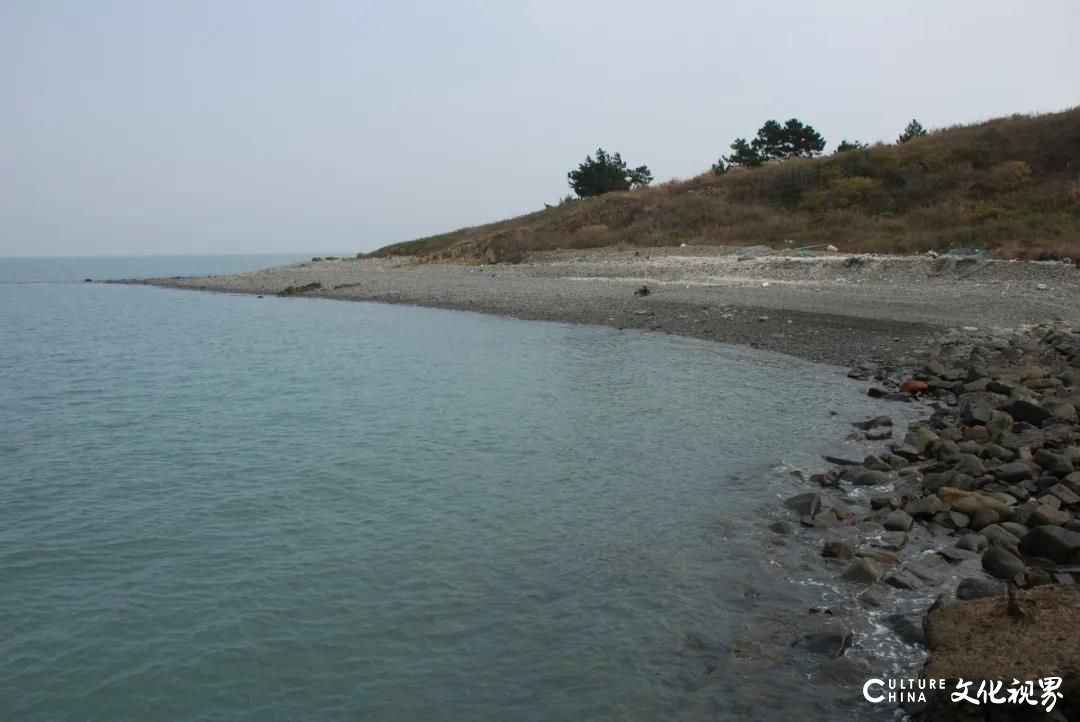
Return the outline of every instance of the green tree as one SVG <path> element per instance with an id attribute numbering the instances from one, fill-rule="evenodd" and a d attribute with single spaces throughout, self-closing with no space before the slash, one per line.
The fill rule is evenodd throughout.
<path id="1" fill-rule="evenodd" d="M 753 168 L 759 166 L 764 162 L 764 158 L 760 154 L 745 138 L 737 138 L 730 146 L 732 151 L 731 155 L 723 156 L 721 160 L 722 162 L 726 161 L 729 166 L 740 166 Z"/>
<path id="2" fill-rule="evenodd" d="M 578 196 L 582 198 L 596 196 L 613 191 L 624 191 L 636 187 L 646 186 L 654 180 L 650 171 L 644 164 L 635 168 L 628 168 L 619 153 L 610 154 L 600 147 L 596 153 L 596 157 L 588 156 L 577 168 L 568 173 L 568 181 L 570 186 Z"/>
<path id="3" fill-rule="evenodd" d="M 927 135 L 928 133 L 924 127 L 914 118 L 906 127 L 900 136 L 898 137 L 897 142 L 899 144 L 905 143 L 914 138 Z"/>
<path id="4" fill-rule="evenodd" d="M 764 123 L 753 140 L 748 143 L 741 137 L 731 144 L 732 154 L 724 158 L 729 164 L 755 168 L 768 160 L 785 159 L 795 157 L 812 157 L 818 155 L 823 151 L 826 144 L 825 138 L 811 126 L 793 118 L 782 124 L 775 120 L 769 120 Z"/>
<path id="5" fill-rule="evenodd" d="M 856 150 L 868 150 L 869 145 L 856 140 L 854 141 L 849 141 L 844 138 L 838 146 L 836 150 L 837 153 L 841 153 Z"/>
<path id="6" fill-rule="evenodd" d="M 721 157 L 717 162 L 712 165 L 712 170 L 714 174 L 718 176 L 725 174 L 729 167 Z"/>

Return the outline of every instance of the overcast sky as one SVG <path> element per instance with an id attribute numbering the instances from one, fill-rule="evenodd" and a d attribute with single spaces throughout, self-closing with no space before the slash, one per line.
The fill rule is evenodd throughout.
<path id="1" fill-rule="evenodd" d="M 752 135 L 764 119 L 798 117 L 824 133 L 831 150 L 841 139 L 892 140 L 913 116 L 930 128 L 1017 112 L 1058 110 L 1080 103 L 1080 4 L 1077 0 L 906 2 L 780 0 L 736 3 L 713 0 L 412 0 L 226 1 L 0 0 L 0 255 L 69 255 L 236 252 L 349 252 L 534 211 L 568 193 L 565 173 L 599 145 L 652 169 L 657 181 L 698 174 L 725 152 L 733 137 Z"/>

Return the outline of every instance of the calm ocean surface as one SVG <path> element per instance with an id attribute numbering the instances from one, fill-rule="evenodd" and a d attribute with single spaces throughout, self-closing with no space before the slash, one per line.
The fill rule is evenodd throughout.
<path id="1" fill-rule="evenodd" d="M 848 433 L 848 419 L 879 411 L 839 370 L 784 357 L 667 336 L 386 305 L 222 295 L 81 283 L 85 278 L 236 272 L 301 259 L 253 256 L 110 259 L 0 260 L 0 720 L 400 720 L 415 721 L 767 719 L 799 712 L 804 720 L 837 718 L 832 692 L 808 681 L 808 662 L 784 652 L 792 610 L 804 615 L 818 592 L 790 582 L 783 551 L 761 531 L 783 496 L 805 489 L 789 475 L 792 467 L 816 470 L 823 445 Z"/>

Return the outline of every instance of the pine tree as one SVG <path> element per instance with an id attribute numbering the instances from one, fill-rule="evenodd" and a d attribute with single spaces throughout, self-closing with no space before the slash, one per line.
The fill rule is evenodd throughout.
<path id="1" fill-rule="evenodd" d="M 914 138 L 927 135 L 928 133 L 924 127 L 914 118 L 906 127 L 901 135 L 898 137 L 897 142 L 899 144 L 905 143 Z"/>
<path id="2" fill-rule="evenodd" d="M 598 148 L 595 159 L 589 155 L 577 168 L 568 173 L 568 181 L 571 188 L 582 198 L 601 195 L 608 192 L 629 190 L 634 187 L 646 186 L 653 180 L 652 175 L 647 166 L 643 165 L 630 169 L 622 159 L 619 153 L 609 154 L 603 148 Z"/>

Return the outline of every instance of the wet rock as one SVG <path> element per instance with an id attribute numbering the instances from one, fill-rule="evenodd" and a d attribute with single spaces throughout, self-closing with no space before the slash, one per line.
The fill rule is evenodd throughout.
<path id="1" fill-rule="evenodd" d="M 893 507 L 898 505 L 899 501 L 898 497 L 891 495 L 876 495 L 870 498 L 870 507 L 875 510 Z"/>
<path id="2" fill-rule="evenodd" d="M 907 433 L 904 438 L 904 445 L 912 448 L 920 455 L 925 454 L 930 444 L 937 440 L 938 436 L 931 430 L 924 426 L 916 426 Z"/>
<path id="3" fill-rule="evenodd" d="M 966 534 L 959 539 L 956 546 L 961 549 L 968 550 L 976 552 L 980 552 L 986 549 L 990 543 L 988 538 L 980 534 Z"/>
<path id="4" fill-rule="evenodd" d="M 889 514 L 883 522 L 883 526 L 887 529 L 893 531 L 901 531 L 905 532 L 911 529 L 913 522 L 913 517 L 903 510 L 895 510 Z"/>
<path id="5" fill-rule="evenodd" d="M 888 473 L 870 469 L 856 473 L 851 482 L 857 486 L 874 486 L 884 484 L 889 482 L 890 478 Z"/>
<path id="6" fill-rule="evenodd" d="M 1025 570 L 1024 562 L 1019 558 L 999 545 L 993 545 L 984 552 L 982 559 L 982 568 L 999 579 L 1011 579 Z"/>
<path id="7" fill-rule="evenodd" d="M 801 516 L 808 516 L 812 517 L 820 511 L 821 507 L 821 498 L 819 494 L 812 492 L 808 492 L 791 497 L 784 502 L 785 507 L 794 511 Z"/>
<path id="8" fill-rule="evenodd" d="M 857 596 L 857 598 L 861 605 L 867 608 L 875 609 L 883 607 L 888 603 L 889 595 L 887 591 L 879 585 L 874 585 Z"/>
<path id="9" fill-rule="evenodd" d="M 771 532 L 782 535 L 790 535 L 794 530 L 793 526 L 788 522 L 784 521 L 778 521 L 768 525 Z"/>
<path id="10" fill-rule="evenodd" d="M 824 542 L 822 550 L 822 556 L 826 558 L 833 558 L 843 560 L 847 560 L 853 558 L 853 549 L 850 543 L 844 541 L 828 540 Z"/>
<path id="11" fill-rule="evenodd" d="M 1000 581 L 982 577 L 970 577 L 962 580 L 959 584 L 956 591 L 956 597 L 958 600 L 965 601 L 982 598 L 997 597 L 1003 596 L 1004 592 L 1004 586 Z"/>
<path id="12" fill-rule="evenodd" d="M 874 560 L 867 558 L 860 558 L 847 568 L 842 576 L 845 579 L 860 583 L 871 584 L 875 582 L 884 575 L 884 571 L 880 565 Z"/>
<path id="13" fill-rule="evenodd" d="M 944 510 L 944 505 L 940 498 L 935 495 L 930 495 L 910 502 L 904 506 L 904 510 L 913 517 L 923 519 L 932 517 L 936 514 Z"/>
<path id="14" fill-rule="evenodd" d="M 865 437 L 867 441 L 878 441 L 888 439 L 892 437 L 892 427 L 876 427 L 865 431 Z"/>
<path id="15" fill-rule="evenodd" d="M 885 617 L 884 621 L 887 626 L 896 633 L 899 638 L 908 644 L 925 646 L 925 636 L 922 621 L 922 616 L 917 614 L 893 614 Z"/>
<path id="16" fill-rule="evenodd" d="M 794 642 L 792 646 L 798 646 L 814 654 L 832 657 L 841 657 L 851 645 L 853 640 L 853 632 L 846 630 L 831 630 L 806 634 Z"/>
<path id="17" fill-rule="evenodd" d="M 881 534 L 879 538 L 871 543 L 875 546 L 890 551 L 898 551 L 904 548 L 908 541 L 908 536 L 906 532 L 898 531 L 888 531 Z"/>
<path id="18" fill-rule="evenodd" d="M 863 466 L 867 469 L 888 473 L 892 470 L 891 466 L 879 457 L 874 455 L 868 455 L 863 462 Z"/>
<path id="19" fill-rule="evenodd" d="M 891 575 L 885 579 L 885 583 L 898 589 L 911 590 L 917 590 L 923 586 L 923 582 L 915 575 L 907 570 L 902 570 Z"/>
<path id="20" fill-rule="evenodd" d="M 864 683 L 871 671 L 869 664 L 864 660 L 844 655 L 840 657 L 828 660 L 822 664 L 815 679 L 820 682 L 826 682 L 843 686 L 858 686 Z"/>
<path id="21" fill-rule="evenodd" d="M 958 547 L 947 547 L 937 551 L 937 554 L 950 564 L 958 564 L 973 558 L 977 556 L 976 552 L 957 548 Z"/>
<path id="22" fill-rule="evenodd" d="M 1060 527 L 1047 525 L 1034 528 L 1020 540 L 1019 548 L 1026 555 L 1046 558 L 1062 564 L 1072 562 L 1080 550 L 1080 532 L 1071 531 Z"/>
<path id="23" fill-rule="evenodd" d="M 868 558 L 885 567 L 892 566 L 899 564 L 902 560 L 900 556 L 894 553 L 878 548 L 873 547 L 869 548 L 860 548 L 855 551 L 857 557 L 864 558 Z"/>
<path id="24" fill-rule="evenodd" d="M 864 431 L 878 427 L 889 427 L 893 426 L 893 421 L 889 416 L 881 415 L 862 421 L 851 423 L 854 427 Z"/>

